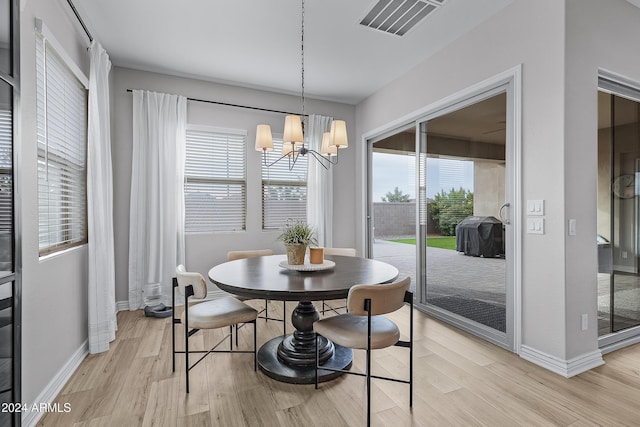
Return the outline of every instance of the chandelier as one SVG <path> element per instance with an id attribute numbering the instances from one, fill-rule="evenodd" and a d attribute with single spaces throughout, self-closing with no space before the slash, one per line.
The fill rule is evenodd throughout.
<path id="1" fill-rule="evenodd" d="M 327 170 L 330 165 L 338 163 L 338 153 L 340 149 L 349 147 L 345 120 L 333 120 L 329 132 L 323 133 L 320 152 L 307 148 L 304 141 L 305 114 L 304 57 L 304 23 L 305 1 L 301 0 L 301 115 L 287 115 L 285 118 L 281 156 L 270 164 L 267 160 L 267 152 L 273 151 L 273 140 L 270 125 L 262 124 L 257 125 L 256 133 L 255 150 L 263 152 L 263 160 L 266 167 L 270 167 L 287 157 L 289 164 L 289 170 L 292 170 L 298 157 L 308 155 L 314 158 Z"/>

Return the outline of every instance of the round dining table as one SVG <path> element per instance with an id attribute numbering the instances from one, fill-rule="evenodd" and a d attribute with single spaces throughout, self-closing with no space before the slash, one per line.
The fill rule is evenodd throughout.
<path id="1" fill-rule="evenodd" d="M 288 301 L 298 301 L 291 318 L 295 331 L 290 335 L 275 337 L 260 347 L 257 357 L 260 369 L 268 376 L 279 381 L 298 384 L 309 384 L 315 382 L 315 356 L 317 339 L 320 364 L 335 369 L 345 370 L 350 368 L 353 358 L 351 349 L 337 345 L 313 332 L 313 323 L 320 317 L 312 301 L 328 300 L 346 298 L 351 287 L 357 284 L 379 284 L 391 282 L 396 279 L 399 273 L 397 268 L 379 261 L 364 258 L 332 255 L 326 256 L 324 265 L 306 265 L 295 270 L 286 266 L 286 255 L 273 255 L 229 261 L 213 267 L 208 274 L 209 280 L 222 290 L 245 298 Z M 342 373 L 319 369 L 319 381 L 329 381 Z M 311 271 L 299 271 L 308 267 Z"/>

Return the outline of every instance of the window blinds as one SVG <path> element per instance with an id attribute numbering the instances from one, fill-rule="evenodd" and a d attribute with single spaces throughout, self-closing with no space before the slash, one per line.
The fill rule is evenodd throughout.
<path id="1" fill-rule="evenodd" d="M 185 232 L 237 231 L 246 229 L 246 168 L 245 164 L 246 142 L 246 132 L 229 130 L 199 129 L 194 127 L 187 129 L 185 175 Z"/>
<path id="2" fill-rule="evenodd" d="M 263 163 L 262 170 L 263 214 L 263 229 L 282 228 L 288 219 L 296 219 L 306 222 L 307 214 L 307 158 L 299 155 L 291 171 L 289 167 L 293 159 L 284 158 L 268 168 Z M 282 156 L 282 139 L 273 136 L 273 151 L 267 153 L 267 163 L 271 164 Z"/>
<path id="3" fill-rule="evenodd" d="M 12 164 L 12 110 L 0 109 L 0 235 L 13 234 L 13 197 Z"/>
<path id="4" fill-rule="evenodd" d="M 85 87 L 45 39 L 39 36 L 36 43 L 37 115 L 39 247 L 41 256 L 87 242 L 86 170 L 87 112 L 87 92 Z"/>

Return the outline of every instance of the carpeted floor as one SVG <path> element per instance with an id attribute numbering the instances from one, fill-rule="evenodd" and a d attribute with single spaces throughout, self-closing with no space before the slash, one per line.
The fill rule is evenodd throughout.
<path id="1" fill-rule="evenodd" d="M 461 296 L 454 295 L 452 296 L 445 296 L 428 299 L 428 303 L 464 317 L 502 332 L 506 332 L 506 307 L 472 299 L 465 298 Z"/>

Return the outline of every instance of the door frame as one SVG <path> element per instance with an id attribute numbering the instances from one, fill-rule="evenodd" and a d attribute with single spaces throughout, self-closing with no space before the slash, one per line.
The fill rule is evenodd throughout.
<path id="1" fill-rule="evenodd" d="M 485 328 L 472 327 L 453 316 L 445 314 L 429 309 L 420 302 L 425 300 L 423 294 L 426 288 L 423 271 L 422 278 L 418 270 L 417 278 L 420 283 L 416 283 L 416 308 L 497 345 L 519 354 L 521 345 L 522 279 L 522 211 L 521 164 L 522 142 L 521 138 L 522 110 L 522 64 L 512 68 L 419 109 L 362 135 L 361 153 L 362 179 L 361 193 L 363 197 L 364 216 L 367 220 L 363 223 L 361 247 L 365 249 L 365 255 L 371 258 L 373 237 L 371 220 L 373 210 L 371 188 L 370 156 L 372 143 L 400 130 L 415 126 L 416 130 L 416 155 L 420 146 L 419 136 L 420 124 L 426 121 L 456 110 L 481 99 L 483 95 L 489 97 L 496 93 L 504 91 L 507 96 L 506 127 L 507 151 L 506 155 L 508 168 L 505 186 L 506 194 L 509 195 L 510 211 L 508 217 L 511 222 L 512 231 L 507 242 L 507 255 L 511 261 L 506 268 L 507 298 L 507 334 Z M 422 256 L 421 251 L 417 251 L 416 265 L 420 266 Z M 419 173 L 416 173 L 416 194 L 419 194 Z M 420 218 L 420 204 L 416 202 L 416 219 Z M 416 226 L 416 237 L 421 234 L 418 220 Z"/>
<path id="2" fill-rule="evenodd" d="M 640 103 L 640 82 L 634 80 L 622 75 L 599 67 L 598 72 L 598 80 L 597 91 L 599 91 Z M 635 326 L 615 332 L 612 332 L 598 337 L 598 347 L 603 355 L 608 353 L 640 342 L 640 326 Z M 637 245 L 640 233 L 636 229 L 636 236 L 634 240 Z M 636 159 L 636 175 L 638 172 L 638 164 L 640 160 Z M 636 204 L 636 221 L 638 221 L 638 207 Z M 612 303 L 610 309 L 612 314 L 614 304 Z M 640 249 L 636 247 L 636 253 Z"/>

